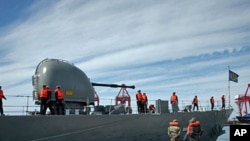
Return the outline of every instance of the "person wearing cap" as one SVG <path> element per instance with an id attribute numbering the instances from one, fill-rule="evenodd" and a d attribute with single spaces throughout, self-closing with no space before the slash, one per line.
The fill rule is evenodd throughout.
<path id="1" fill-rule="evenodd" d="M 40 106 L 40 113 L 41 115 L 45 115 L 46 114 L 47 104 L 48 95 L 46 87 L 46 85 L 43 85 L 40 91 L 40 103 L 41 101 Z"/>
<path id="2" fill-rule="evenodd" d="M 169 138 L 170 136 L 170 141 L 179 141 L 180 137 L 181 129 L 180 125 L 177 119 L 172 120 L 174 121 L 169 122 L 168 133 Z"/>
<path id="3" fill-rule="evenodd" d="M 137 106 L 138 113 L 142 113 L 143 106 L 142 103 L 142 95 L 141 90 L 138 90 L 136 94 Z"/>
<path id="4" fill-rule="evenodd" d="M 187 131 L 186 135 L 189 136 L 189 141 L 199 141 L 201 136 L 203 132 L 203 131 L 201 127 L 200 121 L 199 121 L 195 118 L 194 117 L 190 119 L 189 122 L 187 129 Z"/>
<path id="5" fill-rule="evenodd" d="M 2 99 L 8 100 L 6 99 L 8 98 L 6 98 L 2 89 L 2 86 L 0 86 L 0 112 L 2 116 L 4 115 L 3 104 Z"/>
<path id="6" fill-rule="evenodd" d="M 57 109 L 57 114 L 60 115 L 60 114 L 63 115 L 65 114 L 65 109 L 63 101 L 64 101 L 64 94 L 62 90 L 60 85 L 57 85 L 55 90 L 55 94 Z"/>
<path id="7" fill-rule="evenodd" d="M 177 97 L 176 92 L 173 92 L 171 97 L 170 98 L 171 103 L 172 107 L 172 109 L 173 113 L 179 112 L 177 111 L 179 110 L 178 103 L 178 95 Z"/>

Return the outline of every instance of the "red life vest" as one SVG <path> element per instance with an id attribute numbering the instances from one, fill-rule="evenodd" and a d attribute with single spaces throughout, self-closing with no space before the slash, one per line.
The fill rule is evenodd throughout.
<path id="1" fill-rule="evenodd" d="M 176 122 L 172 121 L 170 123 L 169 121 L 169 126 L 179 126 L 180 128 L 180 126 L 179 122 L 174 121 Z"/>
<path id="2" fill-rule="evenodd" d="M 0 99 L 4 98 L 4 95 L 2 90 L 0 90 Z"/>
<path id="3" fill-rule="evenodd" d="M 141 93 L 137 93 L 136 96 L 137 101 L 142 101 L 142 94 Z"/>
<path id="4" fill-rule="evenodd" d="M 142 99 L 143 102 L 147 102 L 148 100 L 146 94 L 143 94 L 141 99 Z"/>
<path id="5" fill-rule="evenodd" d="M 194 98 L 193 101 L 194 104 L 198 104 L 198 98 Z"/>
<path id="6" fill-rule="evenodd" d="M 47 93 L 47 89 L 46 88 L 42 88 L 40 91 L 40 98 L 47 98 L 48 97 Z"/>
<path id="7" fill-rule="evenodd" d="M 171 102 L 177 102 L 177 99 L 178 101 L 177 95 L 172 95 L 171 98 Z"/>
<path id="8" fill-rule="evenodd" d="M 57 99 L 59 100 L 63 100 L 64 99 L 64 95 L 62 90 L 60 89 L 56 89 L 55 92 L 57 92 Z"/>

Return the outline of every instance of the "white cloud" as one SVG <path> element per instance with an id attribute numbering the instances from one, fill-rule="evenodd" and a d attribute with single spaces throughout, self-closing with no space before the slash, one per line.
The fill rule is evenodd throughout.
<path id="1" fill-rule="evenodd" d="M 25 12 L 30 15 L 24 19 L 20 16 L 18 21 L 1 30 L 0 38 L 1 62 L 2 66 L 0 71 L 1 75 L 0 84 L 4 86 L 7 95 L 16 95 L 21 89 L 23 94 L 31 94 L 32 90 L 31 77 L 34 73 L 36 67 L 39 62 L 46 58 L 56 58 L 66 60 L 80 68 L 95 82 L 97 81 L 105 83 L 125 83 L 129 85 L 136 85 L 137 88 L 147 91 L 152 99 L 164 98 L 168 99 L 172 91 L 176 91 L 180 94 L 180 98 L 192 98 L 194 94 L 201 95 L 200 98 L 206 100 L 213 94 L 219 95 L 226 92 L 227 84 L 227 66 L 230 65 L 240 76 L 240 81 L 236 85 L 240 88 L 232 88 L 232 95 L 240 92 L 244 92 L 249 76 L 249 57 L 245 52 L 249 52 L 249 27 L 250 23 L 249 14 L 250 10 L 248 1 L 237 2 L 225 1 L 214 2 L 208 1 L 187 1 L 181 2 L 167 1 L 112 1 L 60 1 L 56 2 L 44 1 L 36 3 Z M 96 88 L 103 94 L 102 97 L 116 97 L 112 94 L 118 89 L 108 89 Z M 10 104 L 13 101 L 7 100 L 4 105 Z M 133 93 L 137 90 L 130 90 Z"/>

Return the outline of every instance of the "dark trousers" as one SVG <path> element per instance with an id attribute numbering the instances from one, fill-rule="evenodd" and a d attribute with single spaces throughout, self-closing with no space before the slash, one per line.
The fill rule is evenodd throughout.
<path id="1" fill-rule="evenodd" d="M 225 102 L 222 102 L 222 109 L 225 109 Z"/>
<path id="2" fill-rule="evenodd" d="M 194 103 L 193 107 L 193 111 L 195 108 L 195 106 L 197 110 L 199 110 L 198 105 L 197 103 Z"/>
<path id="3" fill-rule="evenodd" d="M 137 101 L 138 114 L 139 113 L 143 112 L 142 111 L 142 102 L 141 101 Z"/>
<path id="4" fill-rule="evenodd" d="M 0 111 L 1 115 L 4 115 L 3 106 L 2 99 L 0 99 Z"/>
<path id="5" fill-rule="evenodd" d="M 146 113 L 147 111 L 147 102 L 142 102 L 142 113 Z"/>
<path id="6" fill-rule="evenodd" d="M 215 109 L 214 108 L 214 103 L 211 103 L 211 110 Z"/>
<path id="7" fill-rule="evenodd" d="M 65 115 L 65 109 L 64 105 L 63 100 L 58 100 L 56 101 L 57 105 L 57 114 L 60 115 Z"/>
<path id="8" fill-rule="evenodd" d="M 40 112 L 41 115 L 45 115 L 46 113 L 47 105 L 46 101 L 47 103 L 47 98 L 41 98 Z"/>
<path id="9" fill-rule="evenodd" d="M 46 106 L 45 112 L 46 111 L 48 107 L 51 113 L 51 115 L 54 115 L 56 113 L 54 112 L 53 103 L 51 101 L 47 101 Z"/>

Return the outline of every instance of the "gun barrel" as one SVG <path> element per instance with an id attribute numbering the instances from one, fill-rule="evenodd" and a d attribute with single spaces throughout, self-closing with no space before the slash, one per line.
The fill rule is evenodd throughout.
<path id="1" fill-rule="evenodd" d="M 130 88 L 135 89 L 135 86 L 134 85 L 130 86 L 126 86 L 125 84 L 120 85 L 114 84 L 110 84 L 96 83 L 91 83 L 93 87 L 94 86 L 101 86 L 115 88 L 121 87 L 124 88 Z"/>

